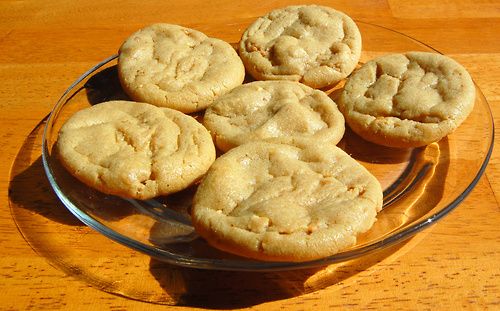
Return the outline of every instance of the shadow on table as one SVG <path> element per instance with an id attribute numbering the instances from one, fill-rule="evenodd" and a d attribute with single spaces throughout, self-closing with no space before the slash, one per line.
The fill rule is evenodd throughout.
<path id="1" fill-rule="evenodd" d="M 309 293 L 332 286 L 347 286 L 350 281 L 354 281 L 357 274 L 363 272 L 396 252 L 408 242 L 404 242 L 361 258 L 317 268 L 274 272 L 249 272 L 202 270 L 177 267 L 154 259 L 150 260 L 150 271 L 159 284 L 169 296 L 175 300 L 177 305 L 191 307 L 198 307 L 218 309 L 233 309 L 250 307 L 267 302 L 291 298 Z"/>
<path id="2" fill-rule="evenodd" d="M 11 171 L 11 178 L 9 186 L 9 199 L 13 216 L 18 216 L 17 209 L 22 209 L 42 216 L 49 220 L 57 222 L 62 224 L 74 226 L 83 226 L 63 205 L 58 199 L 53 191 L 47 178 L 43 167 L 41 153 L 41 142 L 30 135 L 25 141 L 18 154 L 13 164 Z M 31 134 L 39 136 L 42 134 L 35 131 Z M 39 124 L 37 128 L 41 128 L 45 120 Z"/>

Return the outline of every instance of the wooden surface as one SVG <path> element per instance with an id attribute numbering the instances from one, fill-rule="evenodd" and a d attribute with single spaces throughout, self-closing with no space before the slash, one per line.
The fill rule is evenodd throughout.
<path id="1" fill-rule="evenodd" d="M 44 179 L 36 137 L 27 142 L 28 135 L 47 114 L 65 89 L 80 75 L 94 64 L 115 53 L 128 34 L 145 25 L 156 22 L 178 23 L 230 42 L 237 42 L 241 33 L 252 20 L 272 9 L 292 2 L 282 0 L 276 1 L 23 1 L 5 0 L 0 3 L 0 115 L 2 160 L 0 168 L 0 310 L 82 310 L 137 310 L 163 308 L 140 300 L 158 301 L 176 306 L 180 311 L 187 308 L 296 310 L 324 309 L 348 307 L 366 309 L 427 309 L 432 310 L 465 309 L 500 310 L 500 153 L 495 148 L 485 174 L 465 201 L 442 221 L 404 244 L 372 257 L 371 261 L 358 261 L 320 271 L 273 274 L 214 272 L 195 272 L 166 266 L 98 236 L 61 210 L 40 218 L 44 202 L 55 200 Z M 365 1 L 316 1 L 343 11 L 359 21 L 374 23 L 409 35 L 456 59 L 468 69 L 490 104 L 496 124 L 500 124 L 500 2 L 484 0 L 425 0 L 419 1 L 369 0 Z M 103 278 L 112 271 L 121 275 L 123 282 L 111 286 L 91 277 L 92 273 Z M 93 254 L 91 245 L 84 249 L 86 235 L 109 247 Z M 145 289 L 159 283 L 165 292 L 138 293 L 133 291 L 142 281 Z M 77 239 L 58 235 L 57 226 L 69 226 Z M 18 213 L 17 227 L 12 215 L 27 201 L 39 204 Z M 67 262 L 83 265 L 89 269 L 81 272 Z M 74 246 L 74 252 L 64 252 L 62 247 Z M 21 162 L 30 164 L 25 170 L 19 171 Z M 175 293 L 186 293 L 187 287 L 191 296 L 181 297 Z M 30 216 L 40 221 L 30 226 Z M 80 251 L 93 256 L 81 258 Z M 20 186 L 27 190 L 20 195 Z M 118 260 L 122 268 L 116 269 Z"/>

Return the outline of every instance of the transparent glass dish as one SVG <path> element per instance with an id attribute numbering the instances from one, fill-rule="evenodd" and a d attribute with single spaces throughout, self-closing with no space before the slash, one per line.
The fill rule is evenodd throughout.
<path id="1" fill-rule="evenodd" d="M 489 106 L 480 89 L 476 87 L 477 92 L 474 110 L 465 122 L 452 134 L 438 142 L 421 148 L 409 149 L 395 149 L 378 146 L 364 141 L 348 130 L 339 146 L 350 154 L 378 178 L 384 188 L 384 207 L 372 229 L 359 237 L 356 245 L 330 257 L 306 262 L 265 262 L 248 259 L 225 253 L 209 246 L 203 239 L 199 238 L 190 223 L 189 210 L 195 187 L 170 196 L 146 201 L 126 199 L 101 193 L 84 185 L 68 174 L 60 165 L 53 151 L 60 127 L 76 111 L 104 101 L 116 99 L 128 99 L 121 89 L 117 76 L 116 66 L 117 56 L 112 56 L 87 71 L 71 85 L 56 104 L 47 121 L 43 138 L 42 152 L 44 169 L 51 185 L 60 200 L 82 222 L 113 240 L 165 262 L 180 266 L 204 269 L 250 271 L 274 271 L 316 267 L 348 260 L 364 256 L 403 241 L 438 221 L 460 204 L 475 186 L 485 169 L 492 151 L 494 131 L 493 120 Z M 371 24 L 357 22 L 363 37 L 362 63 L 376 56 L 395 52 L 418 51 L 438 52 L 425 44 L 395 31 Z M 334 100 L 338 91 L 338 87 L 328 91 Z"/>

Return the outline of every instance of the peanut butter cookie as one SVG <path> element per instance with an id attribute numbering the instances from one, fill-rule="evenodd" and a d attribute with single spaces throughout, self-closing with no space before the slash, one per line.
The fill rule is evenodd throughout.
<path id="1" fill-rule="evenodd" d="M 178 191 L 189 186 L 204 174 L 215 159 L 215 148 L 209 133 L 202 125 L 193 118 L 173 109 L 162 108 L 144 103 L 121 101 L 109 101 L 79 111 L 69 118 L 60 130 L 56 150 L 63 165 L 73 175 L 84 183 L 104 193 L 139 199 L 146 199 Z"/>
<path id="2" fill-rule="evenodd" d="M 441 54 L 424 52 L 409 52 L 404 54 L 393 54 L 380 57 L 370 61 L 365 64 L 348 78 L 345 87 L 338 100 L 339 108 L 344 115 L 349 126 L 359 135 L 369 141 L 391 147 L 416 147 L 426 145 L 439 140 L 451 133 L 462 123 L 473 109 L 475 97 L 475 86 L 469 74 L 462 66 L 452 59 Z"/>
<path id="3" fill-rule="evenodd" d="M 320 88 L 335 84 L 350 74 L 356 66 L 361 54 L 361 37 L 358 27 L 350 17 L 343 13 L 328 7 L 313 5 L 301 5 L 277 9 L 258 19 L 246 29 L 240 41 L 239 52 L 247 70 L 256 80 L 289 80 L 298 81 L 314 88 Z"/>
<path id="4" fill-rule="evenodd" d="M 307 261 L 332 255 L 356 243 L 357 234 L 367 231 L 373 224 L 382 205 L 382 191 L 379 183 L 374 176 L 347 154 L 332 144 L 312 144 L 297 146 L 264 142 L 260 141 L 248 143 L 234 148 L 216 160 L 201 183 L 194 197 L 192 219 L 195 228 L 199 234 L 215 247 L 239 255 L 262 260 L 281 261 Z"/>
<path id="5" fill-rule="evenodd" d="M 118 71 L 120 80 L 125 92 L 134 100 L 149 103 L 157 106 L 172 108 L 187 113 L 203 110 L 211 104 L 213 100 L 243 82 L 245 71 L 244 67 L 235 50 L 228 43 L 218 39 L 208 37 L 204 34 L 195 30 L 176 25 L 166 24 L 153 24 L 134 33 L 120 46 L 118 62 Z"/>
<path id="6" fill-rule="evenodd" d="M 345 121 L 337 106 L 324 92 L 316 90 L 297 82 L 287 81 L 257 81 L 237 87 L 230 92 L 220 97 L 206 110 L 203 122 L 214 138 L 217 147 L 224 151 L 250 141 L 263 140 L 288 143 L 311 140 L 318 144 L 329 143 L 337 144 L 342 138 L 345 128 Z"/>

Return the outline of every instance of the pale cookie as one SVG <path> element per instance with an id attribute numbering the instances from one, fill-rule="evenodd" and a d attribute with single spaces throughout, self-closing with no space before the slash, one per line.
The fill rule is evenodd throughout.
<path id="1" fill-rule="evenodd" d="M 239 53 L 248 72 L 257 80 L 273 80 L 280 79 L 298 81 L 314 88 L 322 88 L 338 82 L 350 74 L 357 64 L 361 54 L 361 37 L 358 27 L 350 17 L 343 13 L 328 7 L 313 5 L 303 5 L 301 6 L 293 6 L 277 9 L 258 19 L 246 29 L 242 36 L 239 46 Z"/>
<path id="2" fill-rule="evenodd" d="M 235 50 L 227 42 L 209 37 L 198 31 L 176 25 L 166 24 L 153 24 L 134 33 L 124 42 L 119 51 L 118 66 L 118 73 L 124 91 L 134 100 L 149 103 L 157 106 L 172 108 L 187 113 L 203 110 L 211 104 L 214 99 L 242 83 L 245 75 L 245 69 Z"/>
<path id="3" fill-rule="evenodd" d="M 201 124 L 191 117 L 172 109 L 156 107 L 148 104 L 124 101 L 109 101 L 79 111 L 69 118 L 60 130 L 57 145 L 57 150 L 60 160 L 70 173 L 87 185 L 108 194 L 112 194 L 130 198 L 145 199 L 176 192 L 189 186 L 204 174 L 215 159 L 215 149 L 209 133 Z"/>
<path id="4" fill-rule="evenodd" d="M 194 197 L 192 212 L 193 225 L 199 234 L 215 247 L 235 254 L 262 260 L 281 261 L 307 261 L 329 256 L 355 244 L 357 234 L 367 231 L 375 222 L 377 212 L 381 209 L 383 197 L 380 183 L 367 170 L 339 148 L 332 144 L 296 146 L 263 142 L 252 142 L 234 148 L 216 160 L 201 183 Z"/>
<path id="5" fill-rule="evenodd" d="M 324 92 L 316 90 L 297 82 L 287 81 L 257 81 L 237 87 L 230 92 L 220 97 L 206 110 L 203 122 L 214 138 L 217 147 L 224 151 L 247 142 L 259 140 L 287 143 L 301 142 L 312 140 L 317 144 L 330 143 L 337 144 L 343 136 L 345 128 L 345 121 L 337 106 Z"/>
<path id="6" fill-rule="evenodd" d="M 473 109 L 475 98 L 475 86 L 468 72 L 459 64 L 450 58 L 437 53 L 417 52 L 410 52 L 403 54 L 393 54 L 380 57 L 368 62 L 350 76 L 341 95 L 338 100 L 339 107 L 353 131 L 368 141 L 391 147 L 416 147 L 426 145 L 438 141 L 452 132 L 462 123 Z"/>

